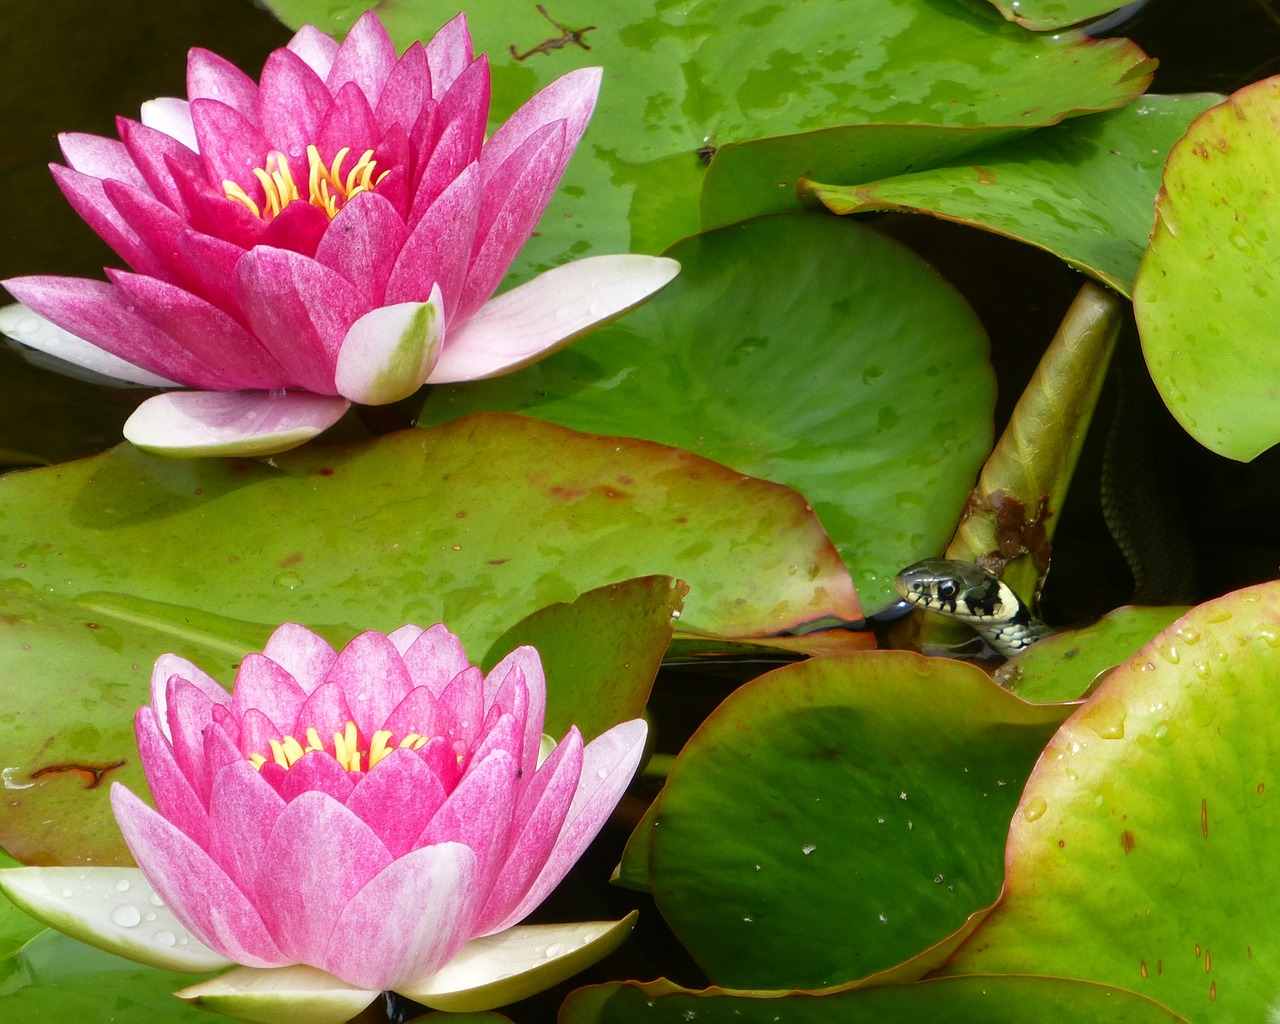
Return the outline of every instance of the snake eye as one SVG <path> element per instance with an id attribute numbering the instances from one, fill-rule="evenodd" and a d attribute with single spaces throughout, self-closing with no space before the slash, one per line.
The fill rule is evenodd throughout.
<path id="1" fill-rule="evenodd" d="M 945 600 L 949 600 L 955 597 L 959 591 L 959 587 L 956 581 L 952 580 L 943 580 L 938 583 L 937 589 L 939 597 Z"/>

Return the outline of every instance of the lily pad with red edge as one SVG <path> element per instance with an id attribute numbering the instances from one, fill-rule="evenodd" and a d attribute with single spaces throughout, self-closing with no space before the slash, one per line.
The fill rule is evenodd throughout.
<path id="1" fill-rule="evenodd" d="M 1197 119 L 1170 153 L 1156 207 L 1155 227 L 1133 291 L 1135 312 L 1148 368 L 1165 403 L 1182 426 L 1205 447 L 1229 458 L 1247 462 L 1280 441 L 1280 412 L 1274 398 L 1280 379 L 1280 274 L 1273 256 L 1280 231 L 1280 211 L 1273 199 L 1280 186 L 1280 138 L 1274 128 L 1280 113 L 1280 76 L 1248 85 Z"/>
<path id="2" fill-rule="evenodd" d="M 945 968 L 950 974 L 1038 972 L 1114 984 L 1147 995 L 1193 1021 L 1266 1020 L 1280 997 L 1280 920 L 1275 911 L 1280 882 L 1280 801 L 1280 584 L 1269 583 L 1233 593 L 1191 610 L 1111 674 L 1050 741 L 1028 782 L 1009 831 L 1006 889 L 1001 903 Z"/>
<path id="3" fill-rule="evenodd" d="M 1021 655 L 998 670 L 997 677 L 1006 687 L 1025 700 L 1054 702 L 1076 700 L 1084 696 L 1103 674 L 1127 661 L 1136 651 L 1187 611 L 1186 607 L 1145 607 L 1125 606 L 1109 613 L 1092 625 L 1052 636 L 1038 642 Z"/>
<path id="4" fill-rule="evenodd" d="M 1001 889 L 1004 836 L 1022 784 L 1043 744 L 1069 709 L 1026 704 L 1001 689 L 971 664 L 886 650 L 817 659 L 778 669 L 736 690 L 709 716 L 675 761 L 662 794 L 656 824 L 648 831 L 650 886 L 665 920 L 715 984 L 750 989 L 816 988 L 850 982 L 897 964 L 959 928 L 972 913 L 992 903 Z"/>
<path id="5" fill-rule="evenodd" d="M 820 215 L 796 214 L 761 218 L 685 240 L 668 252 L 682 264 L 682 273 L 647 305 L 542 362 L 506 377 L 431 389 L 420 422 L 436 424 L 479 409 L 526 412 L 577 429 L 648 438 L 698 453 L 745 473 L 788 484 L 805 495 L 840 550 L 868 611 L 898 600 L 892 578 L 901 567 L 940 551 L 954 530 L 978 469 L 990 449 L 995 393 L 985 333 L 966 302 L 913 252 L 860 223 Z M 681 623 L 696 627 L 697 581 L 691 579 L 691 604 Z M 807 569 L 797 562 L 791 584 L 802 586 Z"/>
<path id="6" fill-rule="evenodd" d="M 361 631 L 443 621 L 461 636 L 477 662 L 504 629 L 538 609 L 606 584 L 653 572 L 681 576 L 692 588 L 682 621 L 719 634 L 772 634 L 822 616 L 860 617 L 849 575 L 800 495 L 671 448 L 629 439 L 592 437 L 520 416 L 478 416 L 428 431 L 409 431 L 354 445 L 314 446 L 265 463 L 243 460 L 170 461 L 123 447 L 93 459 L 0 479 L 0 546 L 6 553 L 0 590 L 0 722 L 5 738 L 6 799 L 0 806 L 0 844 L 25 863 L 129 863 L 107 803 L 107 783 L 117 779 L 144 793 L 133 736 L 133 712 L 147 700 L 150 666 L 162 652 L 183 654 L 229 684 L 236 663 L 286 620 L 321 628 L 338 644 Z M 622 721 L 634 700 L 599 680 L 590 719 Z M 625 619 L 593 626 L 596 642 L 626 644 L 633 625 Z M 666 645 L 666 626 L 646 634 L 654 646 L 637 663 L 657 658 Z"/>
<path id="7" fill-rule="evenodd" d="M 1123 1022 L 1133 1024 L 1185 1024 L 1184 1019 L 1156 1003 L 1123 988 L 1058 978 L 1026 976 L 980 976 L 935 980 L 909 985 L 848 989 L 820 993 L 699 991 L 684 989 L 669 982 L 618 982 L 578 989 L 569 996 L 559 1014 L 560 1024 L 681 1024 L 690 1020 L 752 1024 L 773 1024 L 781 1019 L 791 1024 L 909 1024 L 1042 1024 L 1046 1021 L 1095 1022 Z"/>
<path id="8" fill-rule="evenodd" d="M 486 51 L 493 69 L 493 123 L 507 116 L 537 89 L 574 68 L 599 65 L 609 69 L 596 113 L 554 199 L 513 269 L 515 279 L 583 255 L 631 251 L 656 253 L 702 226 L 730 223 L 759 213 L 797 208 L 793 185 L 801 174 L 828 180 L 854 180 L 840 172 L 869 164 L 874 178 L 991 143 L 1006 134 L 1056 122 L 1075 113 L 1119 107 L 1143 91 L 1154 64 L 1128 40 L 1091 41 L 1071 34 L 1054 40 L 1029 33 L 982 5 L 894 0 L 860 0 L 855 16 L 837 4 L 781 4 L 768 0 L 704 0 L 696 4 L 601 5 L 593 0 L 561 0 L 541 14 L 534 3 L 513 6 L 508 0 L 475 0 L 465 6 L 477 52 Z M 309 22 L 341 34 L 373 0 L 271 0 L 270 8 L 293 27 Z M 399 46 L 429 35 L 457 9 L 427 2 L 382 4 L 377 8 Z M 937 54 L 946 54 L 945 73 L 939 73 Z"/>

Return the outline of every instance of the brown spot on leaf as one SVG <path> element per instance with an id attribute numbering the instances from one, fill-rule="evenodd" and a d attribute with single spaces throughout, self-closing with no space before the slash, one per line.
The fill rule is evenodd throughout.
<path id="1" fill-rule="evenodd" d="M 576 29 L 571 29 L 554 20 L 548 13 L 542 4 L 536 4 L 536 10 L 554 27 L 561 32 L 559 36 L 549 38 L 521 53 L 513 43 L 509 47 L 509 52 L 515 60 L 522 61 L 535 54 L 547 54 L 571 45 L 576 45 L 585 50 L 590 50 L 591 46 L 585 41 L 586 32 L 598 29 L 594 24 Z"/>
<path id="2" fill-rule="evenodd" d="M 286 568 L 298 565 L 304 558 L 302 551 L 296 551 L 282 558 L 277 564 L 279 568 Z"/>
<path id="3" fill-rule="evenodd" d="M 1200 817 L 1202 834 L 1207 839 L 1209 832 L 1209 826 L 1207 806 L 1207 800 L 1202 799 Z"/>
<path id="4" fill-rule="evenodd" d="M 996 183 L 996 179 L 995 175 L 989 167 L 976 167 L 977 175 L 977 180 L 979 184 L 986 185 L 992 185 Z"/>
<path id="5" fill-rule="evenodd" d="M 79 773 L 85 776 L 86 782 L 85 789 L 94 789 L 100 784 L 104 776 L 111 771 L 123 766 L 126 762 L 122 760 L 97 765 L 68 762 L 55 764 L 43 767 L 31 772 L 29 777 L 34 780 L 46 775 L 72 773 Z"/>
<path id="6" fill-rule="evenodd" d="M 1125 854 L 1131 852 L 1134 847 L 1134 837 L 1132 831 L 1128 830 L 1123 830 L 1121 837 L 1121 842 L 1122 848 Z"/>

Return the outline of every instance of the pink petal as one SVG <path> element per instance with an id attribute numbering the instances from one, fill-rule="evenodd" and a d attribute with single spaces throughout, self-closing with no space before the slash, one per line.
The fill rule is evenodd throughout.
<path id="1" fill-rule="evenodd" d="M 565 123 L 564 153 L 560 168 L 553 176 L 558 179 L 585 130 L 594 108 L 602 76 L 602 68 L 588 67 L 569 72 L 542 89 L 513 113 L 485 144 L 482 160 L 486 180 L 532 135 L 542 126 L 560 121 Z"/>
<path id="2" fill-rule="evenodd" d="M 346 173 L 365 151 L 374 149 L 381 135 L 370 102 L 354 83 L 347 82 L 337 93 L 325 117 L 315 142 L 322 157 L 331 163 L 341 148 L 349 147 L 351 152 L 342 165 L 342 174 Z"/>
<path id="3" fill-rule="evenodd" d="M 203 269 L 191 266 L 181 247 L 180 238 L 187 229 L 185 219 L 162 202 L 152 197 L 149 190 L 136 189 L 115 181 L 104 181 L 102 187 L 104 195 L 150 255 L 161 267 L 160 272 L 151 277 L 192 290 L 191 285 L 203 281 Z"/>
<path id="4" fill-rule="evenodd" d="M 426 46 L 426 50 L 431 78 L 432 97 L 442 97 L 461 73 L 473 62 L 472 46 L 465 15 L 460 13 L 438 30 Z"/>
<path id="5" fill-rule="evenodd" d="M 204 754 L 204 731 L 211 726 L 213 704 L 208 695 L 195 685 L 175 676 L 170 679 L 168 686 L 167 722 L 175 761 L 203 804 L 207 807 L 212 780 Z"/>
<path id="6" fill-rule="evenodd" d="M 232 108 L 252 124 L 258 124 L 258 101 L 259 91 L 257 83 L 233 64 L 216 54 L 201 48 L 193 48 L 188 52 L 187 83 L 187 96 L 189 101 L 213 100 Z"/>
<path id="7" fill-rule="evenodd" d="M 385 728 L 391 731 L 398 740 L 410 734 L 429 737 L 438 736 L 441 722 L 441 712 L 436 698 L 426 686 L 416 686 L 386 719 Z"/>
<path id="8" fill-rule="evenodd" d="M 327 77 L 340 45 L 329 36 L 310 25 L 305 25 L 294 35 L 286 46 L 288 50 L 298 55 L 322 79 Z"/>
<path id="9" fill-rule="evenodd" d="M 556 122 L 537 131 L 493 174 L 484 179 L 484 197 L 477 236 L 480 240 L 472 257 L 465 288 L 455 319 L 465 320 L 488 299 L 501 280 L 515 255 L 528 239 L 554 191 L 564 145 L 564 123 Z"/>
<path id="10" fill-rule="evenodd" d="M 415 641 L 425 632 L 422 628 L 412 624 L 405 624 L 386 635 L 403 657 Z"/>
<path id="11" fill-rule="evenodd" d="M 344 399 L 293 391 L 283 394 L 263 391 L 241 392 L 215 392 L 193 391 L 159 394 L 142 403 L 124 425 L 123 435 L 139 448 L 158 454 L 182 456 L 236 456 L 249 457 L 275 454 L 306 442 L 336 422 L 349 406 Z"/>
<path id="12" fill-rule="evenodd" d="M 439 726 L 444 736 L 455 744 L 455 748 L 470 750 L 485 721 L 483 675 L 478 668 L 470 666 L 456 676 L 441 693 L 439 698 L 442 714 Z"/>
<path id="13" fill-rule="evenodd" d="M 184 288 L 154 278 L 108 270 L 108 275 L 120 298 L 129 308 L 174 339 L 219 378 L 232 382 L 239 389 L 266 389 L 286 387 L 290 383 L 284 371 L 258 340 L 225 312 Z"/>
<path id="14" fill-rule="evenodd" d="M 150 708 L 142 707 L 135 718 L 135 733 L 140 759 L 153 801 L 161 815 L 203 847 L 208 845 L 209 829 L 208 814 L 198 794 L 175 760 L 172 749 Z"/>
<path id="15" fill-rule="evenodd" d="M 415 686 L 428 688 L 437 697 L 454 677 L 471 666 L 460 639 L 441 624 L 435 624 L 421 634 L 405 654 L 405 662 Z"/>
<path id="16" fill-rule="evenodd" d="M 341 687 L 333 683 L 326 683 L 317 687 L 307 699 L 298 714 L 298 730 L 305 735 L 306 728 L 314 728 L 326 746 L 331 746 L 334 733 L 344 731 L 347 722 L 353 719 Z"/>
<path id="17" fill-rule="evenodd" d="M 165 162 L 170 171 L 179 201 L 175 205 L 184 209 L 191 227 L 198 232 L 233 244 L 242 251 L 250 249 L 259 242 L 266 229 L 265 222 L 241 203 L 227 197 L 220 183 L 216 187 L 209 185 L 204 167 L 194 170 L 166 157 Z"/>
<path id="18" fill-rule="evenodd" d="M 267 224 L 258 244 L 291 251 L 307 257 L 312 257 L 330 224 L 327 213 L 319 208 L 301 200 L 294 200 L 287 204 L 283 211 Z"/>
<path id="19" fill-rule="evenodd" d="M 171 137 L 193 152 L 199 152 L 188 100 L 174 97 L 159 97 L 145 102 L 141 105 L 140 118 L 142 124 Z"/>
<path id="20" fill-rule="evenodd" d="M 246 759 L 223 767 L 214 777 L 209 805 L 210 842 L 205 845 L 209 853 L 241 892 L 253 893 L 262 863 L 262 855 L 276 820 L 285 807 L 285 802 Z"/>
<path id="21" fill-rule="evenodd" d="M 322 396 L 335 394 L 333 378 L 338 352 L 348 329 L 370 306 L 360 291 L 338 273 L 296 252 L 260 246 L 245 254 L 238 263 L 236 278 L 242 306 L 251 328 L 299 386 Z"/>
<path id="22" fill-rule="evenodd" d="M 379 307 L 365 314 L 353 324 L 342 343 L 335 371 L 335 383 L 339 393 L 352 402 L 369 405 L 390 404 L 414 394 L 425 382 L 435 363 L 444 335 L 443 300 L 439 286 L 434 286 L 428 302 L 411 302 Z"/>
<path id="23" fill-rule="evenodd" d="M 240 302 L 234 281 L 236 264 L 244 251 L 240 246 L 194 230 L 184 230 L 177 236 L 177 245 L 183 265 L 198 274 L 198 280 L 193 282 L 192 290 L 242 321 Z"/>
<path id="24" fill-rule="evenodd" d="M 474 181 L 468 183 L 475 195 L 475 207 L 479 208 L 482 192 L 479 167 L 470 142 L 471 128 L 465 121 L 455 121 L 445 125 L 438 140 L 430 150 L 424 167 L 419 168 L 418 179 L 410 206 L 408 221 L 410 227 L 416 228 L 421 219 L 444 191 L 470 164 L 476 164 Z"/>
<path id="25" fill-rule="evenodd" d="M 247 758 L 257 753 L 263 756 L 271 763 L 272 755 L 270 740 L 282 741 L 284 734 L 270 718 L 257 708 L 250 708 L 241 719 L 240 748 Z"/>
<path id="26" fill-rule="evenodd" d="M 582 736 L 572 729 L 538 770 L 520 798 L 511 827 L 511 839 L 505 862 L 489 894 L 475 929 L 476 934 L 488 934 L 501 929 L 496 922 L 516 923 L 511 918 L 512 909 L 518 906 L 552 851 L 579 783 L 583 762 Z"/>
<path id="27" fill-rule="evenodd" d="M 281 797 L 287 802 L 292 801 L 309 791 L 322 792 L 340 803 L 347 803 L 355 785 L 350 773 L 337 762 L 333 755 L 325 751 L 312 751 L 307 753 L 289 768 L 277 789 Z"/>
<path id="28" fill-rule="evenodd" d="M 307 699 L 307 694 L 289 672 L 272 659 L 264 655 L 251 653 L 244 657 L 236 674 L 232 703 L 232 712 L 237 717 L 243 717 L 250 707 L 260 709 L 287 734 L 293 733 L 298 724 L 298 714 Z"/>
<path id="29" fill-rule="evenodd" d="M 150 679 L 150 706 L 165 736 L 171 738 L 167 725 L 169 681 L 176 676 L 195 686 L 207 696 L 211 703 L 230 707 L 231 696 L 221 684 L 189 660 L 167 652 L 159 656 L 154 664 Z"/>
<path id="30" fill-rule="evenodd" d="M 245 762 L 245 757 L 239 746 L 239 721 L 221 706 L 215 705 L 210 723 L 205 729 L 203 739 L 203 754 L 207 772 L 210 779 L 216 779 L 219 772 L 228 765 Z"/>
<path id="31" fill-rule="evenodd" d="M 647 727 L 643 720 L 636 719 L 617 725 L 592 741 L 584 750 L 580 783 L 553 850 L 525 895 L 509 913 L 495 924 L 486 926 L 486 933 L 496 932 L 521 920 L 536 908 L 565 876 L 600 830 L 616 806 L 639 764 L 644 749 Z"/>
<path id="32" fill-rule="evenodd" d="M 322 792 L 303 793 L 286 806 L 278 817 L 262 857 L 272 868 L 259 874 L 255 901 L 281 949 L 293 960 L 323 968 L 326 948 L 335 925 L 350 898 L 393 860 L 375 833 L 345 806 Z M 342 940 L 349 942 L 354 938 L 347 934 Z M 362 942 L 367 936 L 354 937 Z"/>
<path id="33" fill-rule="evenodd" d="M 457 78 L 443 96 L 437 95 L 438 106 L 437 113 L 438 122 L 444 126 L 461 130 L 460 140 L 462 157 L 459 167 L 480 159 L 483 150 L 491 98 L 491 79 L 487 55 L 481 54 Z"/>
<path id="34" fill-rule="evenodd" d="M 111 284 L 87 279 L 50 277 L 27 277 L 4 281 L 5 287 L 23 303 L 64 329 L 127 361 L 166 378 L 202 387 L 222 388 L 227 381 L 201 363 L 163 331 L 128 308 Z"/>
<path id="35" fill-rule="evenodd" d="M 340 654 L 326 676 L 326 682 L 336 683 L 342 688 L 356 724 L 363 738 L 370 739 L 375 731 L 381 729 L 391 713 L 410 691 L 413 684 L 404 662 L 392 643 L 382 633 L 367 631 L 354 638 Z"/>
<path id="36" fill-rule="evenodd" d="M 152 387 L 176 386 L 174 382 L 129 363 L 66 331 L 19 303 L 0 307 L 0 333 L 23 345 L 72 365 L 115 380 Z"/>
<path id="37" fill-rule="evenodd" d="M 415 846 L 415 842 L 437 810 L 445 801 L 447 794 L 437 777 L 414 750 L 400 748 L 392 751 L 359 781 L 344 802 L 349 809 L 367 823 L 379 836 L 393 857 L 400 857 Z"/>
<path id="38" fill-rule="evenodd" d="M 174 168 L 180 168 L 187 176 L 197 176 L 208 187 L 204 174 L 204 166 L 197 154 L 180 140 L 152 127 L 123 118 L 117 118 L 117 128 L 130 156 L 155 197 L 176 211 L 183 212 L 187 209 L 174 175 Z"/>
<path id="39" fill-rule="evenodd" d="M 252 120 L 229 105 L 210 99 L 192 99 L 191 114 L 207 179 L 210 183 L 219 184 L 228 180 L 238 183 L 249 197 L 261 204 L 264 193 L 252 170 L 264 166 L 266 157 L 271 150 L 270 142 Z"/>
<path id="40" fill-rule="evenodd" d="M 479 379 L 499 375 L 536 361 L 641 304 L 674 277 L 680 265 L 669 258 L 627 254 L 611 256 L 590 257 L 551 270 L 490 300 L 461 327 L 450 332 L 443 350 L 427 382 L 434 384 Z"/>
<path id="41" fill-rule="evenodd" d="M 353 82 L 366 97 L 371 105 L 376 105 L 397 61 L 395 47 L 378 17 L 371 11 L 367 11 L 355 22 L 339 49 L 326 80 L 329 90 L 336 95 L 347 82 Z"/>
<path id="42" fill-rule="evenodd" d="M 379 193 L 365 192 L 356 196 L 341 209 L 332 221 L 315 251 L 315 260 L 336 271 L 363 291 L 371 305 L 381 305 L 396 258 L 409 235 L 403 220 L 392 204 Z"/>
<path id="43" fill-rule="evenodd" d="M 524 727 L 522 769 L 531 773 L 537 766 L 537 761 L 544 725 L 546 701 L 546 681 L 540 657 L 535 648 L 525 645 L 513 650 L 494 666 L 485 680 L 485 707 L 493 706 L 498 700 L 500 693 L 509 683 L 523 687 L 527 698 L 527 708 L 521 721 Z M 514 706 L 506 710 L 515 712 Z"/>
<path id="44" fill-rule="evenodd" d="M 103 181 L 57 165 L 51 165 L 50 169 L 57 184 L 72 207 L 85 221 L 128 265 L 141 271 L 163 276 L 168 271 L 162 258 L 152 250 L 109 198 Z M 130 186 L 118 185 L 122 190 Z"/>
<path id="45" fill-rule="evenodd" d="M 296 623 L 284 623 L 276 629 L 264 647 L 263 654 L 287 670 L 307 693 L 313 692 L 322 682 L 338 656 L 330 644 L 317 634 Z"/>
<path id="46" fill-rule="evenodd" d="M 316 139 L 323 119 L 332 101 L 332 97 L 322 78 L 297 54 L 288 49 L 277 49 L 266 59 L 261 76 L 261 118 L 264 135 L 270 140 L 272 147 L 286 154 L 301 156 Z M 304 181 L 298 181 L 299 188 L 306 188 Z"/>
<path id="47" fill-rule="evenodd" d="M 388 989 L 430 976 L 460 950 L 469 937 L 456 905 L 473 887 L 474 868 L 472 851 L 459 843 L 422 848 L 394 861 L 366 885 L 345 907 L 324 956 L 323 968 L 352 984 L 371 989 Z"/>
<path id="48" fill-rule="evenodd" d="M 418 748 L 415 752 L 441 782 L 445 792 L 451 792 L 462 778 L 462 771 L 457 754 L 450 742 L 440 735 L 430 739 L 425 746 Z"/>
<path id="49" fill-rule="evenodd" d="M 77 172 L 94 178 L 117 180 L 140 190 L 151 191 L 122 142 L 86 133 L 63 133 L 58 136 L 59 144 L 68 165 Z"/>
<path id="50" fill-rule="evenodd" d="M 460 898 L 455 910 L 465 922 L 465 930 L 471 934 L 491 888 L 503 865 L 511 838 L 511 829 L 521 777 L 518 763 L 507 752 L 497 751 L 472 768 L 439 808 L 413 846 L 419 848 L 453 842 L 463 843 L 476 854 L 475 884 L 465 903 Z"/>
<path id="51" fill-rule="evenodd" d="M 446 322 L 461 301 L 478 220 L 481 197 L 479 190 L 478 168 L 473 164 L 464 170 L 431 205 L 415 226 L 400 252 L 386 288 L 386 303 L 421 301 L 429 295 L 433 286 L 438 285 L 443 296 Z"/>
<path id="52" fill-rule="evenodd" d="M 385 128 L 398 123 L 407 133 L 413 129 L 431 95 L 430 73 L 424 48 L 420 42 L 415 41 L 403 54 L 390 74 L 375 106 L 376 121 Z"/>
<path id="53" fill-rule="evenodd" d="M 258 967 L 280 966 L 290 961 L 272 940 L 254 904 L 192 839 L 183 834 L 119 783 L 111 785 L 111 805 L 126 842 L 153 888 L 180 921 L 206 945 L 237 963 Z"/>

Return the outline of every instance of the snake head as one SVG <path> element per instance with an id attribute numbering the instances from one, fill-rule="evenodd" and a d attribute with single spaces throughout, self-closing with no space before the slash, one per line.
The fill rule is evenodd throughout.
<path id="1" fill-rule="evenodd" d="M 1022 604 L 996 575 L 974 564 L 947 559 L 928 559 L 916 563 L 900 571 L 895 578 L 896 588 L 903 598 L 914 605 L 971 624 L 979 622 L 1000 621 L 1015 615 Z"/>

